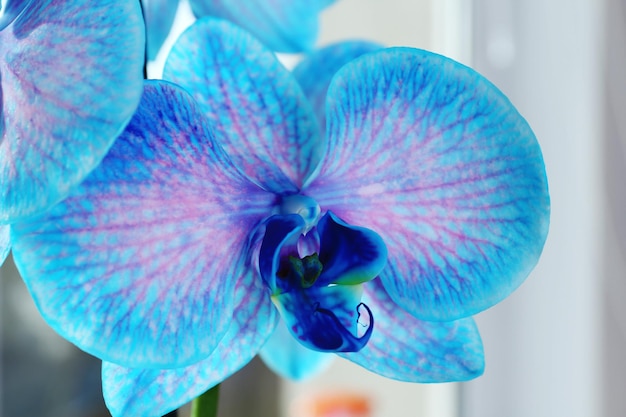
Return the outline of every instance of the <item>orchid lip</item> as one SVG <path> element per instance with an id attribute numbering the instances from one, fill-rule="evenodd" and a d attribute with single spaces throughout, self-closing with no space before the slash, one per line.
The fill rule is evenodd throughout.
<path id="1" fill-rule="evenodd" d="M 298 212 L 303 210 L 317 218 L 314 210 L 317 206 L 314 200 L 303 196 L 290 196 L 285 205 L 296 212 L 283 215 L 273 215 L 265 223 L 265 233 L 259 254 L 259 268 L 261 276 L 270 289 L 274 302 L 293 337 L 309 349 L 324 352 L 357 352 L 367 344 L 373 330 L 373 316 L 368 306 L 361 302 L 362 284 L 376 277 L 385 263 L 387 253 L 384 243 L 376 233 L 365 228 L 348 225 L 330 212 L 325 213 L 306 235 L 305 219 Z M 318 236 L 317 250 L 304 252 L 299 248 L 302 242 Z M 363 309 L 367 315 L 366 326 L 360 321 Z M 359 336 L 360 325 L 367 327 L 363 335 Z M 311 250 L 311 243 L 303 245 Z"/>
<path id="2" fill-rule="evenodd" d="M 374 321 L 372 313 L 368 306 L 361 302 L 356 308 L 359 315 L 358 323 L 361 315 L 360 308 L 363 307 L 366 311 L 368 316 L 369 324 L 364 334 L 359 337 L 354 335 L 343 325 L 335 314 L 330 310 L 317 306 L 315 310 L 315 314 L 325 315 L 328 320 L 324 323 L 324 327 L 323 331 L 311 332 L 315 335 L 311 339 L 308 346 L 314 350 L 330 352 L 358 352 L 367 344 L 372 334 L 374 327 Z"/>

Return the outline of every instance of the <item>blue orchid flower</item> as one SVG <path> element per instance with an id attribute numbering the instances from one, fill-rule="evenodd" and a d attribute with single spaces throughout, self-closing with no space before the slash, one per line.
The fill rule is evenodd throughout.
<path id="1" fill-rule="evenodd" d="M 318 14 L 336 0 L 240 0 L 236 2 L 221 0 L 189 0 L 193 12 L 197 18 L 211 16 L 229 20 L 250 32 L 260 40 L 269 48 L 277 52 L 296 53 L 311 50 L 314 46 L 318 33 Z"/>
<path id="2" fill-rule="evenodd" d="M 186 88 L 165 82 L 147 82 L 136 114 L 100 164 L 66 199 L 49 211 L 11 227 L 15 262 L 45 319 L 58 333 L 103 361 L 103 392 L 112 415 L 149 416 L 173 410 L 240 369 L 262 349 L 266 360 L 284 374 L 305 374 L 316 369 L 333 352 L 383 376 L 411 382 L 466 380 L 482 374 L 484 363 L 480 336 L 470 316 L 500 301 L 524 281 L 540 256 L 548 229 L 549 197 L 541 151 L 529 126 L 499 90 L 474 71 L 442 56 L 410 48 L 389 48 L 367 53 L 341 67 L 328 86 L 325 105 L 326 135 L 322 135 L 315 111 L 295 79 L 261 43 L 242 30 L 224 21 L 200 19 L 179 38 L 167 61 L 164 76 Z M 291 352 L 285 361 L 273 340 L 288 339 L 313 356 Z M 306 87 L 306 92 L 321 92 L 340 62 L 319 73 L 320 88 Z M 315 66 L 303 64 L 297 78 L 315 83 Z"/>
<path id="3" fill-rule="evenodd" d="M 87 1 L 31 0 L 8 0 L 0 14 L 0 188 L 0 231 L 3 236 L 8 233 L 9 224 L 46 209 L 67 195 L 71 187 L 79 183 L 100 162 L 117 136 L 129 121 L 141 97 L 143 81 L 144 28 L 139 3 L 123 0 Z M 9 241 L 1 238 L 0 254 L 8 253 Z"/>

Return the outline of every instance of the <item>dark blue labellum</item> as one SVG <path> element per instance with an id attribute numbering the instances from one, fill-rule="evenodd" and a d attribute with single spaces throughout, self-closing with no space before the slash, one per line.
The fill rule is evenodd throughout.
<path id="1" fill-rule="evenodd" d="M 363 302 L 356 307 L 360 317 L 359 307 L 364 307 L 369 315 L 369 324 L 364 335 L 359 338 L 347 330 L 332 311 L 319 307 L 316 310 L 318 327 L 311 334 L 311 343 L 315 346 L 316 350 L 334 352 L 356 352 L 362 349 L 366 345 L 370 338 L 374 327 L 373 316 L 370 309 Z"/>
<path id="2" fill-rule="evenodd" d="M 265 231 L 259 254 L 259 268 L 262 277 L 271 290 L 274 301 L 293 336 L 305 346 L 311 349 L 328 352 L 354 352 L 363 348 L 369 339 L 373 330 L 373 317 L 369 308 L 360 302 L 361 284 L 376 277 L 386 262 L 387 251 L 384 244 L 378 235 L 370 230 L 346 224 L 331 213 L 326 213 L 319 221 L 316 227 L 310 228 L 299 214 L 276 215 L 266 220 Z M 319 233 L 319 252 L 308 254 L 299 253 L 298 242 L 305 233 Z M 367 315 L 369 325 L 361 337 L 357 331 L 362 308 Z"/>

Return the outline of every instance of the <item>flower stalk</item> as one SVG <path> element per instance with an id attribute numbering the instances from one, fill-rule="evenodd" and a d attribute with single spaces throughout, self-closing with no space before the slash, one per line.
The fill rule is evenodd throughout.
<path id="1" fill-rule="evenodd" d="M 217 412 L 219 393 L 219 384 L 213 387 L 207 391 L 203 394 L 199 396 L 192 401 L 191 417 L 217 417 Z"/>

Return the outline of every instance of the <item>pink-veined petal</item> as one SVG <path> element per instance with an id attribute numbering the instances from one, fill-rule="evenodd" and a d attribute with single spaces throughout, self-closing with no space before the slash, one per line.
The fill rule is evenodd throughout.
<path id="1" fill-rule="evenodd" d="M 272 205 L 274 197 L 250 183 L 230 163 L 227 156 L 215 141 L 206 120 L 189 95 L 177 86 L 164 82 L 146 82 L 144 94 L 137 113 L 96 170 L 60 204 L 44 214 L 12 226 L 14 260 L 44 318 L 60 334 L 86 351 L 102 359 L 130 367 L 171 367 L 184 366 L 206 358 L 213 350 L 228 328 L 233 313 L 235 280 L 247 267 L 248 236 Z"/>
<path id="2" fill-rule="evenodd" d="M 312 105 L 322 131 L 326 130 L 326 96 L 328 87 L 332 79 L 338 70 L 344 65 L 360 56 L 383 48 L 382 45 L 366 41 L 343 41 L 325 47 L 307 54 L 303 60 L 293 69 L 292 73 L 298 82 L 307 98 Z"/>
<path id="3" fill-rule="evenodd" d="M 254 182 L 268 190 L 280 194 L 297 191 L 307 177 L 317 166 L 321 156 L 323 143 L 320 138 L 319 127 L 310 106 L 292 75 L 279 63 L 274 54 L 243 30 L 226 21 L 205 18 L 198 21 L 184 32 L 173 47 L 167 60 L 163 77 L 180 85 L 192 94 L 213 122 L 218 138 L 235 164 Z"/>
<path id="4" fill-rule="evenodd" d="M 450 320 L 471 315 L 500 301 L 521 284 L 537 262 L 547 235 L 549 216 L 549 195 L 541 150 L 530 127 L 509 101 L 497 88 L 471 69 L 442 56 L 410 48 L 390 48 L 361 57 L 343 67 L 335 77 L 328 91 L 328 142 L 327 153 L 318 176 L 304 192 L 317 200 L 323 209 L 331 210 L 346 222 L 372 229 L 382 237 L 388 249 L 389 261 L 380 276 L 388 293 L 404 309 L 423 320 Z"/>
<path id="5" fill-rule="evenodd" d="M 181 406 L 227 378 L 248 363 L 256 354 L 275 328 L 278 317 L 277 312 L 270 299 L 268 289 L 261 286 L 257 274 L 249 271 L 239 282 L 235 291 L 235 307 L 233 319 L 226 334 L 217 347 L 208 358 L 187 367 L 161 370 L 157 369 L 132 369 L 105 362 L 102 369 L 103 393 L 107 405 L 113 417 L 152 417 L 156 415 L 163 415 Z"/>
<path id="6" fill-rule="evenodd" d="M 142 70 L 144 59 L 144 25 L 138 0 L 72 0 L 37 0 L 30 2 L 19 2 L 18 7 L 23 9 L 8 26 L 0 29 L 0 190 L 0 223 L 10 223 L 46 209 L 67 195 L 101 160 L 133 114 L 141 96 L 143 79 Z"/>

